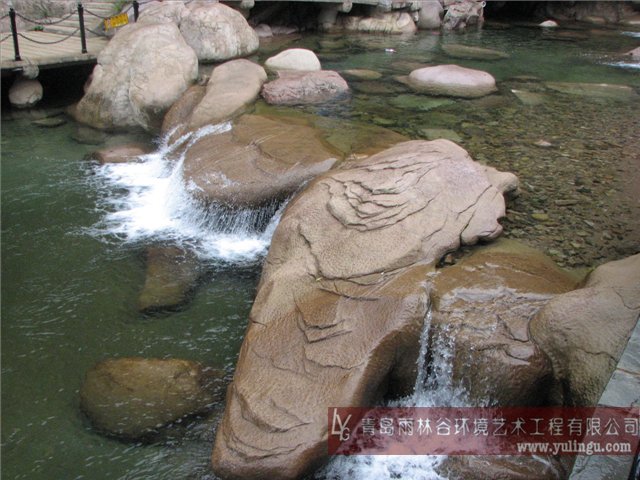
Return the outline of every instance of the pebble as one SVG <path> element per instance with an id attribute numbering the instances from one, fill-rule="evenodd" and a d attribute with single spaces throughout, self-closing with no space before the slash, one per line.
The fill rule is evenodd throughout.
<path id="1" fill-rule="evenodd" d="M 549 220 L 549 216 L 547 213 L 541 212 L 534 212 L 536 213 L 532 213 L 531 216 L 534 220 L 541 221 L 547 221 Z"/>
<path id="2" fill-rule="evenodd" d="M 47 118 L 33 121 L 32 124 L 42 128 L 55 128 L 63 125 L 67 123 L 65 119 L 57 117 Z"/>
<path id="3" fill-rule="evenodd" d="M 555 200 L 555 205 L 560 206 L 570 206 L 578 204 L 578 200 L 572 199 L 562 199 L 558 200 Z"/>
<path id="4" fill-rule="evenodd" d="M 553 146 L 550 142 L 541 139 L 535 142 L 534 141 L 534 145 L 542 148 L 549 148 Z"/>

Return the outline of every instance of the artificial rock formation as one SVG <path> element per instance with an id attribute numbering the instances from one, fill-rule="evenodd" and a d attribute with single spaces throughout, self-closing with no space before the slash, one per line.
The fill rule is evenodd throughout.
<path id="1" fill-rule="evenodd" d="M 432 327 L 435 331 L 446 331 L 446 336 L 452 340 L 452 381 L 463 386 L 471 402 L 481 404 L 522 406 L 544 404 L 551 377 L 551 366 L 546 357 L 532 341 L 528 332 L 529 323 L 538 311 L 556 295 L 570 291 L 577 284 L 576 279 L 560 269 L 544 254 L 512 240 L 501 240 L 475 252 L 469 257 L 453 266 L 444 269 L 434 278 L 432 295 L 433 309 Z M 469 365 L 474 365 L 474 374 L 469 376 Z"/>
<path id="2" fill-rule="evenodd" d="M 18 76 L 12 85 L 9 90 L 9 100 L 12 106 L 19 108 L 28 108 L 33 106 L 41 100 L 43 95 L 43 88 L 40 82 L 35 79 L 28 79 L 21 76 Z"/>
<path id="3" fill-rule="evenodd" d="M 136 161 L 141 156 L 150 153 L 150 149 L 143 145 L 137 144 L 126 144 L 113 147 L 104 148 L 96 151 L 91 154 L 91 158 L 102 164 L 117 163 L 124 163 Z"/>
<path id="4" fill-rule="evenodd" d="M 550 400 L 553 404 L 575 406 L 591 406 L 597 403 L 640 316 L 640 253 L 631 257 L 602 265 L 590 274 L 583 288 L 560 295 L 551 300 L 530 323 L 530 331 L 533 339 L 548 357 L 553 370 L 553 386 L 550 390 Z"/>
<path id="5" fill-rule="evenodd" d="M 456 65 L 440 65 L 436 66 L 423 68 L 412 71 L 408 78 L 408 84 L 414 90 L 425 94 L 470 98 L 481 97 L 497 91 L 496 84 L 494 77 L 488 73 L 483 71 L 467 68 Z"/>
<path id="6" fill-rule="evenodd" d="M 188 189 L 195 197 L 206 202 L 213 202 L 232 207 L 257 207 L 283 198 L 292 193 L 307 181 L 332 167 L 336 160 L 338 152 L 330 148 L 319 136 L 319 132 L 303 124 L 286 122 L 281 119 L 252 115 L 245 115 L 238 119 L 231 131 L 203 137 L 190 146 L 184 159 L 184 179 Z"/>
<path id="7" fill-rule="evenodd" d="M 130 439 L 145 437 L 155 433 L 161 427 L 180 419 L 207 410 L 214 402 L 219 400 L 223 376 L 221 372 L 204 367 L 198 363 L 186 360 L 128 357 L 100 361 L 87 372 L 80 393 L 80 406 L 96 428 L 110 435 Z"/>
<path id="8" fill-rule="evenodd" d="M 259 39 L 257 34 L 249 25 L 241 13 L 223 4 L 206 2 L 197 5 L 191 9 L 189 14 L 183 18 L 180 24 L 180 30 L 185 40 L 195 51 L 199 60 L 205 62 L 218 62 L 235 58 L 247 56 L 257 51 L 259 44 Z"/>
<path id="9" fill-rule="evenodd" d="M 171 133 L 174 140 L 183 134 L 209 124 L 218 124 L 234 118 L 240 114 L 259 97 L 261 88 L 267 77 L 265 70 L 259 65 L 244 59 L 238 59 L 223 63 L 215 68 L 212 72 L 206 87 L 198 86 L 191 87 L 171 108 L 165 116 L 162 127 L 162 134 Z"/>
<path id="10" fill-rule="evenodd" d="M 404 142 L 358 162 L 354 162 L 320 176 L 290 203 L 273 237 L 233 380 L 228 390 L 225 414 L 218 430 L 213 455 L 214 471 L 224 478 L 299 478 L 326 458 L 327 407 L 371 405 L 386 391 L 387 382 L 403 381 L 417 358 L 418 340 L 428 305 L 427 274 L 444 253 L 483 239 L 493 239 L 502 232 L 498 220 L 505 212 L 503 193 L 492 185 L 481 166 L 474 162 L 465 150 L 448 140 Z"/>
<path id="11" fill-rule="evenodd" d="M 352 15 L 339 17 L 334 29 L 352 32 L 382 33 L 389 34 L 398 34 L 415 33 L 417 29 L 416 25 L 411 15 L 407 12 L 390 12 L 382 13 L 380 12 L 370 17 L 364 17 Z"/>
<path id="12" fill-rule="evenodd" d="M 349 91 L 348 83 L 336 72 L 325 70 L 317 71 L 303 72 L 283 71 L 279 72 L 279 78 L 267 83 L 263 86 L 261 94 L 268 104 L 282 105 L 315 104 L 326 102 L 342 95 Z"/>
<path id="13" fill-rule="evenodd" d="M 298 48 L 285 50 L 274 56 L 267 59 L 265 63 L 265 68 L 270 71 L 274 72 L 283 71 L 316 71 L 321 70 L 321 64 L 315 53 L 310 50 Z"/>
<path id="14" fill-rule="evenodd" d="M 151 24 L 129 24 L 122 28 L 98 56 L 98 63 L 93 71 L 92 78 L 84 96 L 73 111 L 77 120 L 96 128 L 109 129 L 138 126 L 151 131 L 160 126 L 164 114 L 171 106 L 195 80 L 198 74 L 198 62 L 195 53 L 184 41 L 178 29 L 173 23 Z"/>

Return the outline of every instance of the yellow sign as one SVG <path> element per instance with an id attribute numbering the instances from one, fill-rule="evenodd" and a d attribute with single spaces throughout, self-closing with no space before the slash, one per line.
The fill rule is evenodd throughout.
<path id="1" fill-rule="evenodd" d="M 105 31 L 112 28 L 116 28 L 128 24 L 129 22 L 128 13 L 124 13 L 105 19 L 104 21 Z"/>

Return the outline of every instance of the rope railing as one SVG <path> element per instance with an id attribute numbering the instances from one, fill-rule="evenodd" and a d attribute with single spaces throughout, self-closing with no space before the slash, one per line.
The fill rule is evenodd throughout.
<path id="1" fill-rule="evenodd" d="M 98 36 L 103 35 L 103 32 L 96 31 L 85 26 L 84 19 L 84 13 L 102 20 L 106 20 L 111 17 L 101 15 L 85 8 L 81 2 L 77 2 L 77 7 L 74 11 L 63 17 L 55 20 L 37 19 L 33 19 L 19 13 L 12 7 L 9 8 L 9 12 L 1 17 L 0 20 L 10 17 L 10 21 L 11 33 L 0 39 L 0 44 L 12 37 L 14 49 L 14 61 L 21 61 L 19 46 L 19 38 L 41 45 L 51 45 L 61 43 L 66 41 L 80 32 L 81 48 L 81 53 L 87 53 L 86 36 L 86 30 Z M 33 38 L 17 31 L 16 18 L 43 27 L 57 25 L 69 19 L 78 14 L 78 28 L 61 38 L 51 41 L 45 41 Z M 123 13 L 127 13 L 132 7 L 134 11 L 134 21 L 138 20 L 140 4 L 148 3 L 153 0 L 134 0 L 130 6 Z"/>
<path id="2" fill-rule="evenodd" d="M 18 33 L 18 36 L 22 38 L 30 41 L 37 44 L 44 45 L 51 45 L 61 43 L 65 41 L 76 34 L 80 29 L 81 28 L 76 28 L 74 31 L 60 39 L 54 41 L 48 42 L 43 41 L 41 40 L 37 40 L 26 35 L 22 33 Z"/>
<path id="3" fill-rule="evenodd" d="M 42 26 L 46 26 L 55 25 L 63 22 L 74 16 L 77 12 L 77 9 L 72 12 L 64 17 L 55 20 L 51 19 L 52 20 L 42 19 L 38 20 L 29 18 L 23 15 L 16 11 L 16 17 L 21 19 L 27 22 Z"/>

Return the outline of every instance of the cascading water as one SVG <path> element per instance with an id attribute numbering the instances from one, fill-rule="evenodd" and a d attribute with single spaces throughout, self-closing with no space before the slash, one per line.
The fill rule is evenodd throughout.
<path id="1" fill-rule="evenodd" d="M 454 385 L 452 381 L 452 362 L 453 350 L 452 337 L 444 328 L 433 334 L 431 328 L 432 310 L 429 306 L 420 339 L 420 351 L 417 362 L 418 373 L 412 395 L 389 403 L 385 406 L 394 407 L 425 407 L 448 406 L 465 406 L 467 400 L 463 389 Z M 317 473 L 316 480 L 345 480 L 355 478 L 396 479 L 411 480 L 446 480 L 435 471 L 446 457 L 437 456 L 385 455 L 363 456 L 337 456 L 327 466 Z M 431 359 L 428 363 L 430 337 L 431 341 Z"/>
<path id="2" fill-rule="evenodd" d="M 183 177 L 183 165 L 185 153 L 194 142 L 205 136 L 221 134 L 230 130 L 231 123 L 207 126 L 181 137 L 170 145 L 165 137 L 156 152 L 141 156 L 137 162 L 101 165 L 97 170 L 98 187 L 101 192 L 100 208 L 106 211 L 103 219 L 93 227 L 91 232 L 103 239 L 116 239 L 128 243 L 147 241 L 164 241 L 179 245 L 193 251 L 206 260 L 240 263 L 252 262 L 265 255 L 284 206 L 277 203 L 258 209 L 231 209 L 221 206 L 200 204 L 189 192 L 190 185 L 185 185 Z M 175 160 L 170 157 L 181 149 L 181 153 Z"/>

